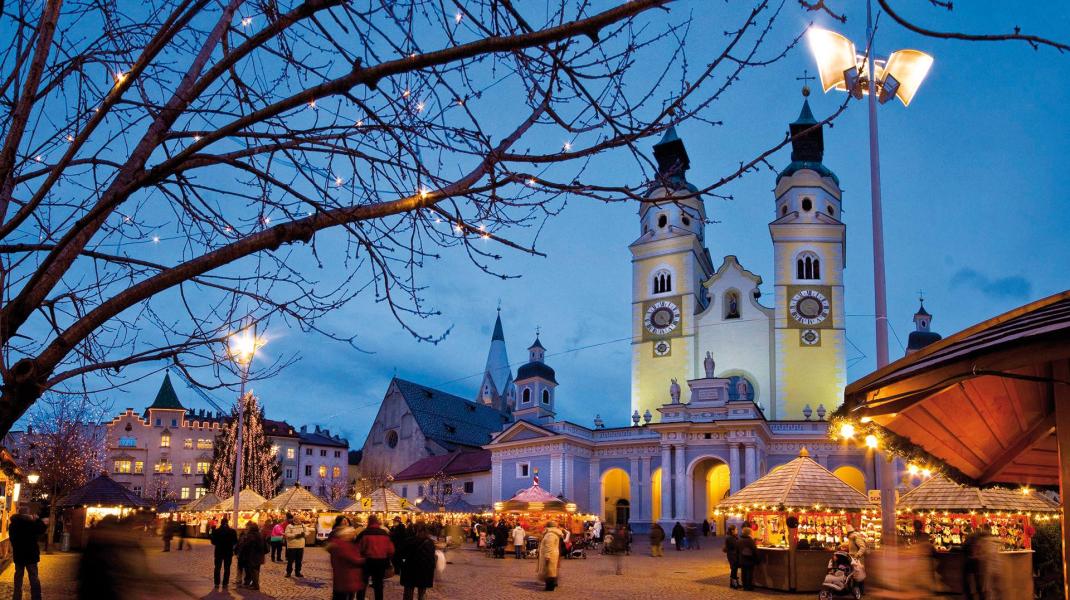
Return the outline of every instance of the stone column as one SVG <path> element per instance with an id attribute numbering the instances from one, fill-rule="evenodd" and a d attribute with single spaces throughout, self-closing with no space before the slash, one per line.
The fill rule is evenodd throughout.
<path id="1" fill-rule="evenodd" d="M 661 511 L 660 520 L 664 522 L 671 522 L 673 516 L 672 501 L 673 503 L 672 482 L 673 478 L 672 475 L 671 446 L 663 445 L 661 449 Z"/>
<path id="2" fill-rule="evenodd" d="M 744 446 L 745 469 L 746 481 L 746 485 L 753 483 L 757 478 L 757 462 L 756 449 L 754 444 L 749 443 Z"/>
<path id="3" fill-rule="evenodd" d="M 676 450 L 675 463 L 676 477 L 675 486 L 677 491 L 676 495 L 675 510 L 675 518 L 680 521 L 687 519 L 686 508 L 689 503 L 687 496 L 685 482 L 685 474 L 686 466 L 685 454 L 683 445 L 677 445 Z"/>
<path id="4" fill-rule="evenodd" d="M 599 459 L 593 457 L 590 462 L 588 510 L 590 513 L 598 515 L 604 519 L 603 510 L 603 499 L 601 486 L 600 469 Z"/>
<path id="5" fill-rule="evenodd" d="M 639 457 L 630 457 L 630 464 L 628 472 L 629 476 L 629 502 L 630 512 L 629 521 L 633 521 L 637 520 L 640 514 L 640 508 L 642 504 L 642 489 L 641 480 L 639 472 Z"/>
<path id="6" fill-rule="evenodd" d="M 569 453 L 566 452 L 561 455 L 559 465 L 560 477 L 561 481 L 560 486 L 561 494 L 574 503 L 576 501 L 573 495 L 573 488 L 572 475 L 569 462 Z"/>
<path id="7" fill-rule="evenodd" d="M 728 446 L 730 477 L 730 494 L 734 494 L 742 488 L 741 480 L 739 448 L 738 444 L 733 443 Z"/>
<path id="8" fill-rule="evenodd" d="M 490 499 L 492 503 L 505 500 L 502 495 L 502 462 L 500 457 L 492 455 L 492 463 L 491 490 Z"/>
<path id="9" fill-rule="evenodd" d="M 653 490 L 651 486 L 651 481 L 650 456 L 645 456 L 641 458 L 639 475 L 641 482 L 641 492 L 642 496 L 640 506 L 640 520 L 647 522 L 651 521 L 658 516 L 652 514 L 652 504 Z"/>

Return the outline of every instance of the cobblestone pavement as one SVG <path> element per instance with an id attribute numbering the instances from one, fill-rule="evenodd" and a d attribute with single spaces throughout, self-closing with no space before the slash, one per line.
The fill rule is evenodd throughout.
<path id="1" fill-rule="evenodd" d="M 738 592 L 727 588 L 727 566 L 720 551 L 721 544 L 718 540 L 707 544 L 702 550 L 677 552 L 668 547 L 663 558 L 653 558 L 645 554 L 634 554 L 619 559 L 621 575 L 617 575 L 618 558 L 591 554 L 588 559 L 568 560 L 562 563 L 560 587 L 551 594 L 543 592 L 534 576 L 535 560 L 495 560 L 469 547 L 448 551 L 448 568 L 428 594 L 428 599 L 475 600 L 554 598 L 561 600 L 621 599 L 649 600 L 656 598 L 720 600 L 784 598 L 791 595 L 766 592 Z M 304 579 L 284 578 L 284 564 L 267 562 L 262 568 L 260 593 L 232 587 L 224 591 L 212 591 L 212 549 L 206 540 L 196 540 L 192 551 L 163 553 L 156 543 L 145 548 L 147 564 L 131 569 L 135 584 L 129 587 L 129 598 L 149 598 L 153 600 L 184 600 L 195 598 L 209 600 L 330 599 L 331 576 L 328 556 L 325 550 L 318 547 L 305 549 Z M 61 553 L 42 556 L 41 571 L 45 600 L 74 597 L 78 555 Z M 0 576 L 0 597 L 10 598 L 13 568 L 9 566 Z M 395 578 L 387 583 L 385 595 L 386 600 L 401 600 L 401 590 Z M 636 547 L 646 550 L 645 543 Z"/>

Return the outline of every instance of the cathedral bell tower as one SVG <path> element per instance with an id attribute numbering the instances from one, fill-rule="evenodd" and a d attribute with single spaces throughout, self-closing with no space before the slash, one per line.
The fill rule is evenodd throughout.
<path id="1" fill-rule="evenodd" d="M 683 382 L 693 377 L 700 359 L 696 357 L 693 316 L 708 304 L 701 283 L 713 273 L 710 257 L 704 245 L 705 206 L 695 187 L 686 181 L 685 174 L 691 164 L 686 149 L 674 128 L 669 128 L 653 149 L 658 168 L 656 176 L 639 211 L 641 234 L 630 246 L 633 268 L 632 315 L 632 378 L 631 411 L 658 413 L 657 408 L 669 401 L 669 388 L 673 378 Z"/>
<path id="2" fill-rule="evenodd" d="M 792 139 L 791 163 L 778 175 L 775 191 L 776 218 L 769 226 L 774 249 L 775 289 L 775 312 L 774 335 L 776 362 L 776 382 L 772 418 L 783 420 L 803 419 L 806 406 L 815 411 L 820 404 L 831 410 L 841 403 L 846 382 L 844 289 L 843 272 L 845 265 L 845 226 L 841 221 L 841 192 L 838 177 L 823 164 L 823 129 L 815 118 L 808 103 L 809 88 L 803 87 L 804 102 L 798 119 L 789 126 Z"/>

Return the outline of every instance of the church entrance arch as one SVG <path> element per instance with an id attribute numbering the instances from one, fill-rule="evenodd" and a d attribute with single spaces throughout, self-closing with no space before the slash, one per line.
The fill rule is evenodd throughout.
<path id="1" fill-rule="evenodd" d="M 652 521 L 661 521 L 662 499 L 662 469 L 659 467 L 652 472 L 650 485 L 651 497 L 651 517 Z"/>
<path id="2" fill-rule="evenodd" d="M 729 467 L 721 458 L 709 456 L 700 458 L 693 462 L 689 470 L 690 474 L 689 480 L 692 501 L 691 503 L 692 513 L 690 517 L 693 522 L 700 523 L 706 519 L 714 522 L 714 512 L 718 503 L 729 495 L 730 487 L 730 472 Z M 718 533 L 723 533 L 723 523 L 718 523 Z"/>
<path id="3" fill-rule="evenodd" d="M 627 519 L 630 515 L 630 476 L 623 468 L 612 468 L 602 474 L 602 496 L 603 500 L 601 513 L 601 517 L 606 524 L 614 526 L 625 522 L 618 519 L 623 518 Z"/>

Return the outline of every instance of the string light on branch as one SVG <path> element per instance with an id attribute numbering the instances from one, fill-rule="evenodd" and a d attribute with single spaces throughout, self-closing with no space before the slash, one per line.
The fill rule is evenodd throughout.
<path id="1" fill-rule="evenodd" d="M 416 106 L 417 112 L 421 112 L 424 110 L 425 106 L 424 102 L 420 101 L 422 102 L 418 102 Z"/>
<path id="2" fill-rule="evenodd" d="M 74 136 L 71 134 L 67 134 L 65 138 L 65 140 L 69 143 L 74 141 Z"/>
<path id="3" fill-rule="evenodd" d="M 313 99 L 308 102 L 308 107 L 311 109 L 315 109 L 317 108 L 315 99 Z"/>
<path id="4" fill-rule="evenodd" d="M 429 196 L 430 192 L 427 188 L 421 188 L 417 191 L 421 199 L 425 199 Z"/>
<path id="5" fill-rule="evenodd" d="M 114 75 L 115 84 L 116 86 L 120 85 L 127 79 L 128 75 L 127 73 L 121 71 L 117 71 Z"/>
<path id="6" fill-rule="evenodd" d="M 196 135 L 192 138 L 195 142 L 199 142 L 201 140 L 201 136 L 200 135 Z"/>
<path id="7" fill-rule="evenodd" d="M 336 186 L 340 186 L 344 183 L 344 179 L 341 177 L 336 177 L 334 181 L 334 182 Z"/>
<path id="8" fill-rule="evenodd" d="M 267 225 L 271 223 L 271 218 L 268 216 L 264 216 L 262 219 L 262 223 L 265 225 Z"/>
<path id="9" fill-rule="evenodd" d="M 535 178 L 529 178 L 527 182 L 528 186 L 532 187 L 536 186 L 537 182 Z"/>
<path id="10" fill-rule="evenodd" d="M 158 244 L 160 241 L 160 237 L 157 235 L 153 235 L 152 237 L 152 241 L 154 244 Z"/>
<path id="11" fill-rule="evenodd" d="M 43 161 L 43 159 L 42 155 L 38 155 L 34 157 L 34 160 L 39 163 Z"/>
<path id="12" fill-rule="evenodd" d="M 243 27 L 247 27 L 251 25 L 252 21 L 252 17 L 245 17 L 241 19 L 241 26 Z"/>
<path id="13" fill-rule="evenodd" d="M 571 151 L 572 147 L 572 146 L 571 142 L 566 141 L 563 145 L 563 150 L 567 152 L 567 151 Z"/>
<path id="14" fill-rule="evenodd" d="M 356 123 L 356 127 L 361 127 L 365 124 L 364 123 L 362 119 L 358 119 Z"/>
<path id="15" fill-rule="evenodd" d="M 409 97 L 411 93 L 409 89 L 405 89 L 402 93 L 402 97 L 407 98 Z"/>
<path id="16" fill-rule="evenodd" d="M 463 14 L 459 11 L 455 14 L 454 19 L 456 24 L 460 24 L 463 18 Z"/>

